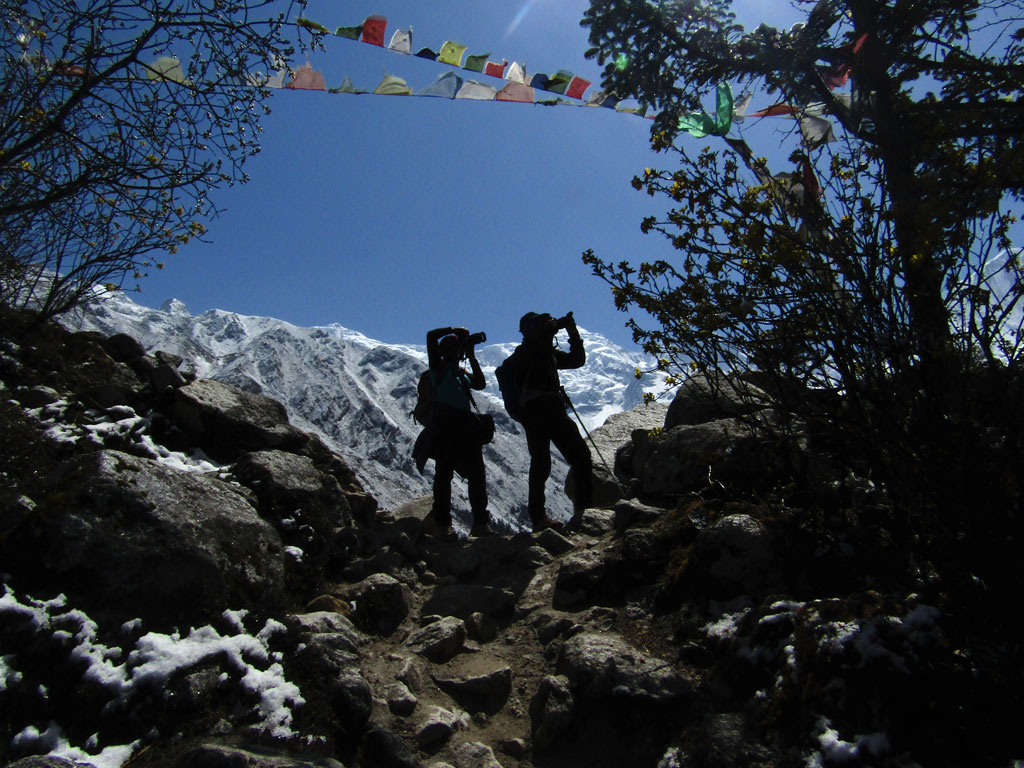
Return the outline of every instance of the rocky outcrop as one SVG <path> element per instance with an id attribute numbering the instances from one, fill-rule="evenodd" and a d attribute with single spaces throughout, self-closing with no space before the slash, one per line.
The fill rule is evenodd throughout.
<path id="1" fill-rule="evenodd" d="M 23 451 L 1 446 L 0 561 L 8 577 L 0 594 L 0 723 L 9 737 L 0 741 L 0 765 L 23 759 L 18 768 L 67 768 L 74 763 L 141 768 L 432 767 L 439 768 L 622 765 L 684 767 L 860 764 L 966 765 L 964 742 L 978 765 L 1007 765 L 1018 684 L 1001 686 L 943 608 L 950 596 L 930 563 L 905 557 L 878 493 L 860 508 L 796 507 L 773 483 L 772 445 L 743 428 L 755 415 L 678 405 L 678 425 L 650 425 L 650 410 L 618 419 L 599 438 L 627 495 L 583 512 L 578 530 L 441 540 L 426 519 L 429 499 L 381 510 L 323 443 L 290 427 L 267 399 L 200 382 L 150 376 L 131 340 L 62 336 L 57 344 L 76 365 L 45 371 L 42 351 L 6 343 L 0 357 L 7 399 L 0 414 Z M 117 384 L 101 393 L 91 388 L 90 369 Z M 998 671 L 1014 683 L 1015 666 L 1005 663 Z M 921 700 L 930 702 L 926 725 L 919 716 Z"/>

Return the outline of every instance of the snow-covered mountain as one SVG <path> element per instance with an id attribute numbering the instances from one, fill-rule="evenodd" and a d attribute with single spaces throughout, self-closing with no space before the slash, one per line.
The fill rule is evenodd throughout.
<path id="1" fill-rule="evenodd" d="M 95 330 L 105 334 L 126 333 L 136 338 L 150 350 L 162 350 L 183 356 L 201 377 L 215 379 L 282 401 L 294 426 L 319 434 L 357 473 L 365 487 L 386 508 L 430 493 L 431 465 L 421 477 L 411 457 L 412 445 L 420 429 L 411 418 L 419 375 L 426 367 L 426 346 L 385 344 L 338 325 L 303 328 L 272 318 L 244 316 L 215 309 L 193 317 L 179 300 L 170 300 L 159 310 L 142 307 L 119 293 L 95 301 L 88 309 L 62 318 L 71 330 Z M 496 366 L 514 349 L 517 341 L 479 347 L 477 354 L 488 380 L 488 388 L 475 396 L 480 409 L 493 414 L 497 425 L 495 440 L 485 448 L 491 511 L 496 524 L 518 531 L 527 523 L 526 509 L 528 462 L 524 432 L 504 411 L 493 373 Z M 600 425 L 608 416 L 640 404 L 645 383 L 635 379 L 634 370 L 645 365 L 643 358 L 581 328 L 588 360 L 583 369 L 562 372 L 562 382 L 588 430 Z M 554 465 L 547 496 L 549 510 L 559 517 L 568 517 L 571 508 L 562 490 L 567 467 L 553 450 Z M 467 505 L 463 487 L 453 494 L 456 519 Z"/>

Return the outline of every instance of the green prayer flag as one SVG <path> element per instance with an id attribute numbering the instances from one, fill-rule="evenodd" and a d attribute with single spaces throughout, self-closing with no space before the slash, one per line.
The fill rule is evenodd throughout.
<path id="1" fill-rule="evenodd" d="M 722 82 L 716 88 L 716 108 L 714 118 L 703 112 L 693 112 L 681 117 L 678 125 L 680 130 L 685 130 L 693 136 L 703 138 L 710 135 L 725 136 L 731 127 L 734 103 L 732 91 L 728 83 Z"/>
<path id="2" fill-rule="evenodd" d="M 321 24 L 305 18 L 299 18 L 295 21 L 297 25 L 318 33 L 330 34 L 330 30 Z"/>
<path id="3" fill-rule="evenodd" d="M 362 25 L 351 27 L 338 27 L 335 32 L 336 36 L 342 37 L 350 39 L 358 40 L 362 31 Z"/>
<path id="4" fill-rule="evenodd" d="M 550 76 L 548 85 L 544 90 L 560 94 L 564 94 L 568 86 L 574 77 L 573 73 L 566 70 L 561 70 Z"/>
<path id="5" fill-rule="evenodd" d="M 482 54 L 467 56 L 463 69 L 479 72 L 483 72 L 485 66 L 490 55 L 490 52 Z"/>

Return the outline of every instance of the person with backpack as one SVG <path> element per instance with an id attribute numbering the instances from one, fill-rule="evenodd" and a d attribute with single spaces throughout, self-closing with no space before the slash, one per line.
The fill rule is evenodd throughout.
<path id="1" fill-rule="evenodd" d="M 583 342 L 571 312 L 558 320 L 548 314 L 528 312 L 521 318 L 520 326 L 523 342 L 505 363 L 511 363 L 517 394 L 513 416 L 522 423 L 525 430 L 530 457 L 528 509 L 534 531 L 560 526 L 545 513 L 545 484 L 551 472 L 551 443 L 560 451 L 572 470 L 575 489 L 574 514 L 569 527 L 578 527 L 584 509 L 590 506 L 592 495 L 592 460 L 588 446 L 567 412 L 567 404 L 557 370 L 583 367 L 586 357 Z M 569 352 L 554 347 L 555 335 L 563 329 L 569 333 Z"/>
<path id="2" fill-rule="evenodd" d="M 444 539 L 452 540 L 456 538 L 451 515 L 451 484 L 456 471 L 466 479 L 473 521 L 470 536 L 489 534 L 489 518 L 485 468 L 481 449 L 487 438 L 481 435 L 481 420 L 473 411 L 472 389 L 481 390 L 486 387 L 485 377 L 475 355 L 474 344 L 484 339 L 483 334 L 470 335 L 467 329 L 445 327 L 429 331 L 427 335 L 429 378 L 432 389 L 432 401 L 424 435 L 429 444 L 427 452 L 436 461 L 431 516 Z M 469 359 L 471 373 L 467 373 L 461 365 L 463 359 Z"/>

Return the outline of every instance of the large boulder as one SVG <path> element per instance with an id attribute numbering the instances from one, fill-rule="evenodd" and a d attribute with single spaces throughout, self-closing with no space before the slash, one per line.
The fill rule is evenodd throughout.
<path id="1" fill-rule="evenodd" d="M 742 385 L 738 388 L 733 381 L 722 376 L 697 376 L 688 379 L 680 385 L 672 402 L 668 407 L 663 428 L 668 429 L 682 425 L 697 425 L 725 418 L 741 417 L 764 409 L 767 404 L 766 393 L 752 385 Z"/>
<path id="2" fill-rule="evenodd" d="M 773 428 L 768 416 L 758 415 L 759 423 L 733 418 L 721 419 L 700 424 L 676 426 L 659 434 L 634 432 L 633 471 L 640 480 L 642 492 L 649 497 L 663 497 L 701 491 L 711 484 L 730 491 L 762 490 L 779 480 L 781 470 L 792 465 L 800 448 L 799 443 L 768 440 L 760 433 Z"/>
<path id="3" fill-rule="evenodd" d="M 141 617 L 159 625 L 200 620 L 221 613 L 225 607 L 271 610 L 283 602 L 283 547 L 277 532 L 257 514 L 245 489 L 208 476 L 190 473 L 117 451 L 104 450 L 80 456 L 62 465 L 51 481 L 51 493 L 6 543 L 4 557 L 10 564 L 30 555 L 34 568 L 18 567 L 13 572 L 34 574 L 39 581 L 31 587 L 72 593 L 81 605 L 95 605 L 125 618 Z"/>
<path id="4" fill-rule="evenodd" d="M 622 460 L 622 453 L 628 453 L 634 431 L 640 430 L 647 431 L 662 427 L 669 407 L 661 403 L 651 403 L 637 406 L 633 409 L 612 415 L 599 427 L 591 431 L 589 443 L 593 462 L 593 505 L 600 507 L 610 506 L 623 497 L 630 477 L 630 462 Z M 565 489 L 570 498 L 574 497 L 574 482 L 571 470 L 566 478 Z"/>
<path id="5" fill-rule="evenodd" d="M 781 589 L 783 582 L 780 566 L 774 550 L 770 530 L 761 522 L 749 514 L 735 513 L 721 518 L 700 532 L 690 550 L 686 573 L 694 588 L 714 599 L 728 599 L 743 594 L 761 598 Z"/>
<path id="6" fill-rule="evenodd" d="M 289 424 L 285 407 L 279 402 L 265 396 L 244 391 L 225 383 L 213 380 L 199 380 L 169 393 L 165 407 L 166 413 L 191 442 L 200 446 L 212 457 L 220 461 L 231 462 L 244 452 L 275 448 L 298 450 L 309 440 L 307 435 Z"/>
<path id="7" fill-rule="evenodd" d="M 614 634 L 585 632 L 574 636 L 563 644 L 556 666 L 556 672 L 566 677 L 574 694 L 592 699 L 616 698 L 661 703 L 690 696 L 696 691 L 696 684 L 690 676 L 666 661 L 649 656 Z"/>

